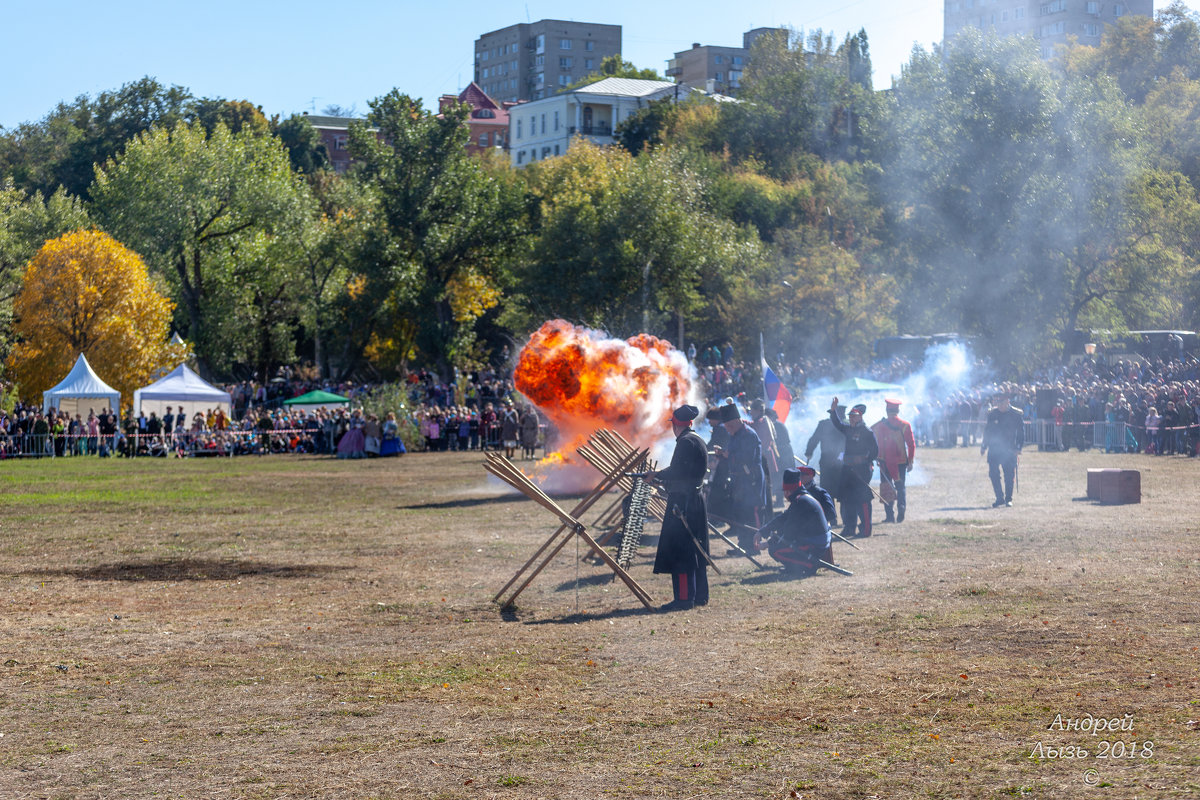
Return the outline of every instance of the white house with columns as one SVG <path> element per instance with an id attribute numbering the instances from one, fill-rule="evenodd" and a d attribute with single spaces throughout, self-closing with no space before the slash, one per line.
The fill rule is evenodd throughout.
<path id="1" fill-rule="evenodd" d="M 663 81 L 620 78 L 607 78 L 590 85 L 511 108 L 509 112 L 509 150 L 512 164 L 518 167 L 565 153 L 575 137 L 581 136 L 598 144 L 607 145 L 615 143 L 614 132 L 618 125 L 653 101 L 669 98 L 679 101 L 687 97 L 693 90 L 684 85 Z"/>

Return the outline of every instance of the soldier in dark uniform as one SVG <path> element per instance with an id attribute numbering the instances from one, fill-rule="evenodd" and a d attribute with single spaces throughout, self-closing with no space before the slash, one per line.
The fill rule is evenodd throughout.
<path id="1" fill-rule="evenodd" d="M 794 576 L 811 575 L 816 571 L 818 561 L 824 558 L 830 548 L 831 537 L 826 515 L 815 497 L 809 494 L 803 485 L 800 470 L 788 469 L 783 472 L 783 485 L 789 504 L 785 511 L 760 530 L 759 535 L 765 539 L 767 552 L 782 564 L 785 572 Z"/>
<path id="2" fill-rule="evenodd" d="M 872 534 L 871 516 L 873 493 L 870 484 L 873 474 L 873 466 L 878 457 L 878 444 L 871 430 L 862 420 L 867 407 L 862 404 L 853 406 L 848 416 L 848 425 L 837 418 L 837 398 L 834 398 L 829 414 L 835 428 L 842 432 L 846 438 L 843 460 L 843 473 L 838 492 L 838 498 L 842 506 L 843 536 L 850 538 L 858 531 L 861 536 L 868 537 Z"/>
<path id="3" fill-rule="evenodd" d="M 835 427 L 830 419 L 820 421 L 805 447 L 805 461 L 811 462 L 814 452 L 820 447 L 819 467 L 821 484 L 832 496 L 837 497 L 840 490 L 842 463 L 842 455 L 845 445 L 845 435 Z M 843 419 L 845 412 L 845 406 L 838 406 L 837 415 L 839 420 Z"/>
<path id="4" fill-rule="evenodd" d="M 762 464 L 762 451 L 761 442 L 754 430 L 743 422 L 735 405 L 721 406 L 721 421 L 730 437 L 728 447 L 717 451 L 717 457 L 725 461 L 728 469 L 729 501 L 728 513 L 725 518 L 738 538 L 739 546 L 747 552 L 753 554 L 758 552 L 755 542 L 755 533 L 762 523 L 761 511 L 770 505 L 769 490 Z"/>
<path id="5" fill-rule="evenodd" d="M 706 506 L 710 513 L 723 519 L 729 518 L 729 473 L 727 460 L 718 458 L 716 454 L 728 446 L 729 435 L 721 422 L 721 406 L 714 406 L 707 411 L 705 418 L 711 428 L 710 438 L 707 444 L 711 474 L 706 500 Z"/>
<path id="6" fill-rule="evenodd" d="M 699 414 L 697 407 L 685 405 L 674 411 L 671 417 L 672 429 L 677 439 L 676 446 L 668 467 L 651 474 L 648 479 L 661 484 L 667 489 L 667 504 L 653 570 L 655 574 L 668 574 L 672 575 L 673 601 L 662 608 L 667 611 L 690 609 L 695 605 L 706 605 L 708 600 L 707 561 L 700 551 L 708 552 L 707 515 L 701 490 L 707 471 L 707 455 L 705 443 L 691 428 L 692 422 Z"/>
<path id="7" fill-rule="evenodd" d="M 1024 443 L 1024 426 L 1021 412 L 1011 407 L 1009 396 L 1001 395 L 997 407 L 988 411 L 980 452 L 982 456 L 986 451 L 989 468 L 989 475 L 996 499 L 992 507 L 1011 506 L 1017 466 L 1019 455 Z M 1001 485 L 1001 474 L 1002 470 L 1004 481 L 1003 492 Z"/>
<path id="8" fill-rule="evenodd" d="M 837 516 L 833 499 L 829 492 L 816 482 L 816 470 L 810 466 L 805 465 L 798 468 L 803 486 L 812 497 L 817 500 L 830 526 L 837 525 Z"/>

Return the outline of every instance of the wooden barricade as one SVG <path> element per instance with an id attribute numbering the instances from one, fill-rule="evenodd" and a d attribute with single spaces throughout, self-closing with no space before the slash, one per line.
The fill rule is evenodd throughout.
<path id="1" fill-rule="evenodd" d="M 503 609 L 512 608 L 517 597 L 550 562 L 574 536 L 578 537 L 607 564 L 646 608 L 655 606 L 647 592 L 593 539 L 580 519 L 601 497 L 620 482 L 634 466 L 645 461 L 649 451 L 632 451 L 616 461 L 600 483 L 568 513 L 510 461 L 498 453 L 488 453 L 484 468 L 544 507 L 562 521 L 560 526 L 493 598 Z M 500 599 L 519 582 L 505 601 Z"/>

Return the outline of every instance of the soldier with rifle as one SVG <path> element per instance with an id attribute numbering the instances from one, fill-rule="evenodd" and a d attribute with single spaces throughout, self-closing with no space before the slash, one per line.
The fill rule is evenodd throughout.
<path id="1" fill-rule="evenodd" d="M 810 495 L 803 484 L 800 470 L 789 468 L 783 472 L 783 488 L 789 504 L 785 511 L 758 531 L 770 555 L 782 564 L 785 573 L 796 577 L 813 574 L 830 551 L 831 535 L 826 515 L 817 499 Z"/>
<path id="2" fill-rule="evenodd" d="M 864 537 L 872 536 L 871 514 L 874 494 L 870 484 L 874 469 L 874 463 L 879 457 L 878 445 L 874 434 L 862 420 L 866 409 L 865 404 L 854 405 L 848 416 L 848 424 L 841 421 L 837 415 L 837 398 L 835 397 L 829 412 L 832 423 L 845 437 L 842 473 L 838 495 L 841 505 L 843 524 L 843 536 L 850 539 L 857 532 Z"/>
<path id="3" fill-rule="evenodd" d="M 707 514 L 701 489 L 707 472 L 707 454 L 704 441 L 692 429 L 692 422 L 700 413 L 695 406 L 685 405 L 673 411 L 670 420 L 676 440 L 676 447 L 668 467 L 646 475 L 648 480 L 662 484 L 667 492 L 666 508 L 653 570 L 655 574 L 671 574 L 674 600 L 662 607 L 663 611 L 685 610 L 708 603 L 707 555 L 709 551 Z"/>

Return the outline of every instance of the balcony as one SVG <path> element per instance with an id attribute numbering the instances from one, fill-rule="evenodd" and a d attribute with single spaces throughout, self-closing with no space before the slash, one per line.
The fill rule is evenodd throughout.
<path id="1" fill-rule="evenodd" d="M 577 132 L 582 135 L 589 136 L 612 136 L 611 125 L 607 122 L 599 122 L 592 125 L 585 125 L 578 128 L 569 125 L 568 130 L 569 135 L 575 135 Z"/>

